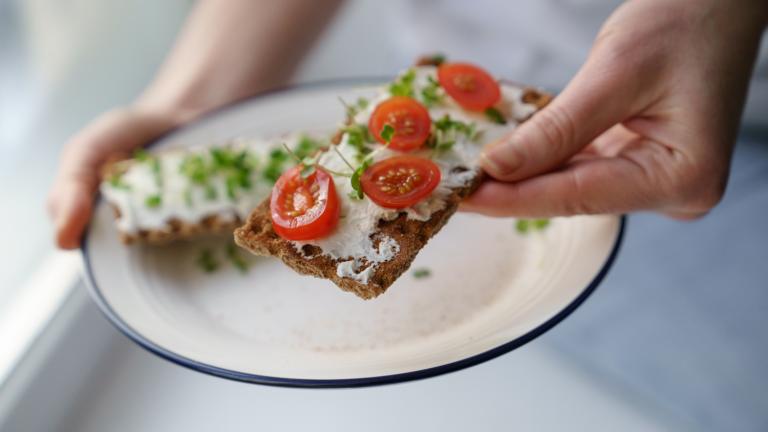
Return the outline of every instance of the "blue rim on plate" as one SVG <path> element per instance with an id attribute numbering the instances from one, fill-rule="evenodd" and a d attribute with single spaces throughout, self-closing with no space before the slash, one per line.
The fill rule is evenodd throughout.
<path id="1" fill-rule="evenodd" d="M 126 323 L 114 310 L 105 298 L 94 277 L 88 247 L 88 228 L 84 233 L 81 242 L 81 247 L 87 284 L 92 297 L 101 311 L 116 328 L 130 339 L 147 350 L 178 365 L 203 373 L 227 379 L 249 383 L 285 387 L 316 388 L 339 388 L 360 387 L 399 383 L 433 377 L 467 368 L 488 361 L 522 346 L 543 334 L 566 318 L 584 302 L 600 284 L 612 266 L 622 244 L 626 223 L 626 216 L 622 215 L 620 219 L 619 230 L 610 254 L 595 277 L 574 300 L 554 316 L 542 324 L 519 337 L 489 350 L 457 361 L 434 367 L 403 373 L 379 376 L 343 379 L 305 379 L 267 376 L 240 372 L 203 363 L 186 357 L 160 346 L 149 340 Z M 319 81 L 280 88 L 238 101 L 215 110 L 186 125 L 175 128 L 158 138 L 148 147 L 174 133 L 196 123 L 197 121 L 211 117 L 237 105 L 277 93 L 292 90 L 343 84 L 379 83 L 386 80 L 375 78 L 351 78 Z M 100 200 L 97 196 L 96 206 Z"/>

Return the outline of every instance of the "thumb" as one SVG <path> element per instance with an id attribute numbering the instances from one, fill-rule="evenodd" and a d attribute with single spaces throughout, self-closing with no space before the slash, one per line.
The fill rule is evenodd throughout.
<path id="1" fill-rule="evenodd" d="M 553 170 L 568 160 L 598 136 L 614 125 L 623 121 L 642 108 L 643 101 L 638 98 L 640 85 L 636 69 L 630 64 L 619 60 L 615 49 L 595 48 L 586 63 L 561 94 L 554 98 L 551 103 L 513 131 L 488 146 L 481 155 L 481 166 L 490 176 L 502 181 L 515 181 Z"/>

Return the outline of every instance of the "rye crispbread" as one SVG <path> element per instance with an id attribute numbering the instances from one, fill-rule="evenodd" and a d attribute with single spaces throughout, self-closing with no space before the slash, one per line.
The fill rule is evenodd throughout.
<path id="1" fill-rule="evenodd" d="M 438 232 L 456 210 L 461 200 L 472 192 L 480 183 L 481 176 L 477 175 L 471 184 L 463 188 L 454 189 L 447 198 L 445 208 L 434 213 L 428 221 L 419 221 L 407 218 L 404 212 L 392 221 L 380 220 L 373 239 L 375 244 L 378 239 L 387 236 L 399 243 L 399 251 L 391 260 L 379 263 L 366 285 L 352 279 L 339 277 L 337 273 L 337 264 L 343 260 L 336 260 L 323 254 L 318 246 L 304 245 L 301 253 L 291 243 L 279 237 L 272 228 L 269 207 L 269 200 L 265 200 L 252 212 L 245 225 L 235 230 L 235 243 L 257 255 L 272 256 L 278 257 L 287 265 L 299 273 L 331 280 L 343 290 L 351 292 L 364 299 L 371 299 L 381 294 L 403 273 L 407 270 L 417 254 L 434 234 Z"/>
<path id="2" fill-rule="evenodd" d="M 343 290 L 350 292 L 364 299 L 372 299 L 383 293 L 400 276 L 408 269 L 419 251 L 424 247 L 431 237 L 439 231 L 456 211 L 461 200 L 473 192 L 483 180 L 480 172 L 467 186 L 453 189 L 446 201 L 446 207 L 434 213 L 428 221 L 409 220 L 403 212 L 396 219 L 389 221 L 381 220 L 372 238 L 375 244 L 378 239 L 387 236 L 395 240 L 400 246 L 399 252 L 390 260 L 378 264 L 367 284 L 337 275 L 337 264 L 351 258 L 346 258 L 337 260 L 323 254 L 319 246 L 305 245 L 300 253 L 292 243 L 278 236 L 272 228 L 268 197 L 251 213 L 245 224 L 235 230 L 234 237 L 237 244 L 257 255 L 278 257 L 287 265 L 299 273 L 329 279 Z M 521 99 L 522 102 L 535 105 L 538 111 L 552 99 L 550 94 L 533 89 L 524 89 Z M 527 119 L 515 119 L 520 123 Z"/>

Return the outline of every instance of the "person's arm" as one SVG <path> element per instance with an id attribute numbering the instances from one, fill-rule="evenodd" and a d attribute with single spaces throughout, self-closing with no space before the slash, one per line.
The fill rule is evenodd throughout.
<path id="1" fill-rule="evenodd" d="M 278 1 L 260 0 L 202 0 L 189 17 L 177 43 L 154 81 L 137 101 L 137 105 L 149 109 L 172 110 L 183 109 L 189 117 L 227 103 L 286 83 L 313 42 L 333 16 L 341 0 L 282 0 Z"/>
<path id="2" fill-rule="evenodd" d="M 464 205 L 463 209 L 498 216 L 540 217 L 653 210 L 681 219 L 691 219 L 704 215 L 718 203 L 724 193 L 733 147 L 758 46 L 768 15 L 768 1 L 762 0 L 646 0 L 627 2 L 617 9 L 604 25 L 585 64 L 561 94 L 548 106 L 508 136 L 490 146 L 484 153 L 482 163 L 485 170 L 494 180 L 484 183 Z"/>
<path id="3" fill-rule="evenodd" d="M 69 249 L 78 247 L 81 235 L 91 216 L 94 194 L 99 182 L 98 170 L 104 162 L 115 155 L 126 154 L 154 139 L 176 126 L 212 109 L 285 83 L 289 80 L 304 55 L 337 10 L 341 0 L 201 0 L 190 15 L 171 53 L 153 82 L 131 106 L 112 111 L 101 116 L 70 140 L 63 150 L 57 175 L 49 195 L 48 206 L 53 220 L 57 246 Z"/>

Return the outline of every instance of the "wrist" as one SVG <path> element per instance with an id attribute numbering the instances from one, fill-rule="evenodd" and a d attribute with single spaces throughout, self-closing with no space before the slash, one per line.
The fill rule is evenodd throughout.
<path id="1" fill-rule="evenodd" d="M 150 91 L 146 91 L 136 98 L 130 106 L 133 110 L 156 117 L 165 119 L 175 126 L 185 123 L 199 116 L 208 110 L 201 107 L 196 107 L 179 99 L 156 94 Z"/>

